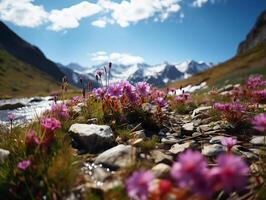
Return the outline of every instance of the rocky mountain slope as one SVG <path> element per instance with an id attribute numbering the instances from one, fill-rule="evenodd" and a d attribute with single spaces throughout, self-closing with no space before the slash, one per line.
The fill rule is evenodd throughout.
<path id="1" fill-rule="evenodd" d="M 237 53 L 240 54 L 245 53 L 249 50 L 255 47 L 259 44 L 266 43 L 266 10 L 261 13 L 261 14 L 258 18 L 255 24 L 255 25 L 249 33 L 244 41 L 240 43 Z"/>

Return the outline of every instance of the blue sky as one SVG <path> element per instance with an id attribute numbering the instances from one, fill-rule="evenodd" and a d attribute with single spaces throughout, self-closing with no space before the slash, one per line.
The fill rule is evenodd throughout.
<path id="1" fill-rule="evenodd" d="M 254 24 L 257 17 L 266 7 L 266 0 L 126 0 L 93 0 L 87 1 L 83 0 L 0 0 L 0 18 L 14 31 L 23 38 L 40 48 L 50 60 L 64 64 L 75 62 L 88 66 L 108 60 L 125 64 L 129 64 L 137 62 L 145 62 L 151 64 L 157 64 L 165 61 L 176 63 L 190 59 L 201 60 L 215 63 L 224 61 L 235 55 L 237 45 L 243 40 Z"/>

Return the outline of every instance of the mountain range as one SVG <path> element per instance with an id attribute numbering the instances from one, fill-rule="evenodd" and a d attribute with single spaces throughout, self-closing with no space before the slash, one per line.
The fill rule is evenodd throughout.
<path id="1" fill-rule="evenodd" d="M 155 86 L 164 86 L 172 82 L 192 76 L 192 75 L 203 71 L 213 66 L 213 63 L 198 62 L 191 60 L 176 64 L 170 64 L 167 62 L 157 65 L 150 65 L 143 63 L 139 63 L 132 65 L 127 65 L 112 63 L 112 67 L 110 75 L 111 79 L 110 80 L 111 83 L 121 80 L 127 80 L 134 83 L 141 81 L 145 81 Z M 104 66 L 108 66 L 108 63 L 104 63 L 87 68 L 74 63 L 65 66 L 61 64 L 58 64 L 59 68 L 67 75 L 71 84 L 78 86 L 78 81 L 77 77 L 83 76 L 86 81 L 95 81 L 95 73 L 97 69 L 104 69 Z"/>

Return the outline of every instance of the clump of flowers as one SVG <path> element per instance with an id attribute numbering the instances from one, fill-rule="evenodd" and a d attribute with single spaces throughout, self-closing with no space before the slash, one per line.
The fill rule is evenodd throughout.
<path id="1" fill-rule="evenodd" d="M 254 117 L 251 121 L 251 122 L 255 129 L 261 132 L 266 132 L 266 113 L 261 113 L 263 114 L 260 114 Z"/>
<path id="2" fill-rule="evenodd" d="M 54 104 L 53 106 L 52 104 L 51 111 L 52 116 L 54 116 L 54 117 L 66 120 L 67 119 L 70 117 L 68 110 L 68 108 L 66 104 Z"/>
<path id="3" fill-rule="evenodd" d="M 249 89 L 255 89 L 262 86 L 266 85 L 266 81 L 264 80 L 262 75 L 251 75 L 246 82 L 246 87 Z"/>
<path id="4" fill-rule="evenodd" d="M 178 103 L 187 103 L 191 101 L 192 99 L 191 95 L 188 93 L 184 92 L 180 95 L 176 96 L 174 100 Z"/>
<path id="5" fill-rule="evenodd" d="M 188 150 L 179 155 L 177 160 L 173 165 L 170 173 L 173 180 L 163 180 L 155 181 L 151 171 L 136 171 L 126 180 L 126 185 L 128 196 L 134 199 L 158 199 L 158 195 L 163 199 L 167 199 L 168 195 L 175 197 L 178 199 L 190 199 L 191 191 L 193 196 L 201 197 L 205 199 L 211 199 L 216 192 L 223 190 L 229 193 L 241 190 L 245 187 L 249 173 L 249 168 L 245 162 L 241 158 L 230 153 L 219 155 L 216 161 L 216 165 L 209 169 L 207 161 L 201 153 L 196 151 Z"/>
<path id="6" fill-rule="evenodd" d="M 253 99 L 257 102 L 264 102 L 266 99 L 266 89 L 262 90 L 258 90 L 251 93 L 253 94 L 251 94 Z"/>
<path id="7" fill-rule="evenodd" d="M 44 132 L 49 133 L 54 133 L 57 129 L 61 128 L 61 124 L 60 121 L 55 118 L 43 118 L 41 121 L 41 127 Z"/>
<path id="8" fill-rule="evenodd" d="M 152 172 L 148 171 L 135 171 L 132 176 L 129 177 L 126 181 L 126 186 L 128 194 L 128 196 L 134 199 L 137 199 L 144 200 L 148 199 L 149 192 L 151 191 L 152 187 L 152 182 L 154 179 Z"/>
<path id="9" fill-rule="evenodd" d="M 213 106 L 213 108 L 222 112 L 223 117 L 229 121 L 230 122 L 236 122 L 240 120 L 246 110 L 246 106 L 240 103 L 238 100 L 231 103 L 215 103 Z"/>

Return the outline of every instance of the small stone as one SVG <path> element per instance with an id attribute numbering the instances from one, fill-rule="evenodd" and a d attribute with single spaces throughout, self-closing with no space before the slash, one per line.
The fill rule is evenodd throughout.
<path id="1" fill-rule="evenodd" d="M 167 178 L 169 175 L 170 169 L 171 169 L 169 165 L 162 163 L 160 163 L 158 164 L 151 169 L 151 170 L 156 178 Z"/>
<path id="2" fill-rule="evenodd" d="M 154 160 L 154 161 L 156 164 L 161 163 L 171 164 L 172 162 L 172 156 L 168 155 L 166 155 L 166 154 L 161 151 L 163 150 L 154 150 L 150 152 L 151 155 Z"/>
<path id="3" fill-rule="evenodd" d="M 97 124 L 98 123 L 98 119 L 96 118 L 92 118 L 87 120 L 87 124 Z"/>
<path id="4" fill-rule="evenodd" d="M 194 125 L 193 122 L 189 122 L 191 123 L 187 123 L 182 126 L 181 132 L 185 134 L 192 134 L 194 129 Z"/>
<path id="5" fill-rule="evenodd" d="M 0 163 L 3 163 L 8 157 L 10 153 L 9 151 L 4 149 L 0 149 Z"/>
<path id="6" fill-rule="evenodd" d="M 251 144 L 258 145 L 265 145 L 266 140 L 266 136 L 253 136 L 251 140 L 250 141 Z"/>
<path id="7" fill-rule="evenodd" d="M 110 167 L 117 168 L 121 168 L 133 165 L 135 162 L 136 157 L 135 155 L 136 151 L 135 148 L 129 145 L 125 146 L 127 145 L 120 144 L 110 149 L 105 151 L 96 157 L 94 164 L 103 164 Z"/>
<path id="8" fill-rule="evenodd" d="M 194 142 L 195 141 L 187 141 L 186 143 L 182 144 L 177 144 L 173 145 L 169 151 L 174 154 L 177 154 L 182 152 L 191 147 Z"/>
<path id="9" fill-rule="evenodd" d="M 212 128 L 208 125 L 202 125 L 198 127 L 197 130 L 199 132 L 207 132 L 212 130 Z"/>
<path id="10" fill-rule="evenodd" d="M 222 136 L 215 136 L 211 138 L 209 142 L 209 143 L 213 144 L 217 143 L 221 143 L 221 140 L 226 137 Z"/>
<path id="11" fill-rule="evenodd" d="M 178 140 L 172 137 L 170 138 L 162 138 L 161 141 L 162 143 L 170 145 L 174 144 L 178 142 Z"/>
<path id="12" fill-rule="evenodd" d="M 202 150 L 202 154 L 206 156 L 216 156 L 221 153 L 225 152 L 225 150 L 223 146 L 219 144 L 215 144 L 211 145 L 208 145 L 204 146 Z"/>
<path id="13" fill-rule="evenodd" d="M 193 109 L 192 118 L 193 120 L 196 116 L 197 115 L 201 113 L 205 112 L 211 109 L 213 107 L 209 106 L 205 106 L 207 107 L 202 107 L 196 108 L 194 111 Z"/>

